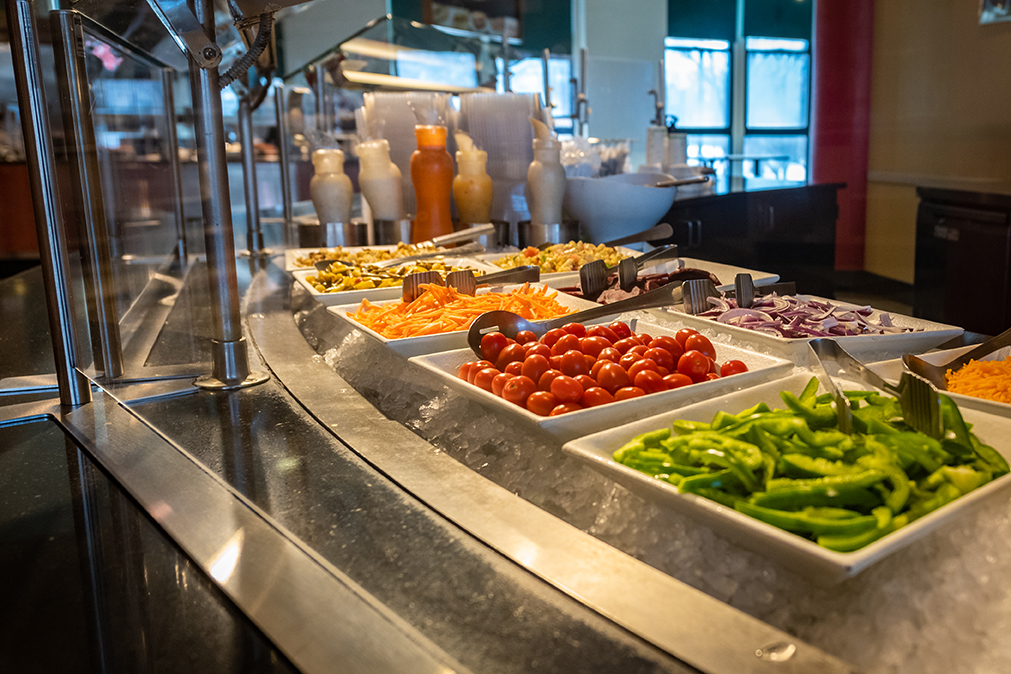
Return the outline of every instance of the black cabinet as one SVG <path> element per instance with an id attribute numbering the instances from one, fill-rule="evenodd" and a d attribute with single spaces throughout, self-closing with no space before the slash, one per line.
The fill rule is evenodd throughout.
<path id="1" fill-rule="evenodd" d="M 831 297 L 834 290 L 835 228 L 838 215 L 837 194 L 840 184 L 823 184 L 781 189 L 713 195 L 676 201 L 663 220 L 671 224 L 674 232 L 669 242 L 678 244 L 683 256 L 776 273 L 785 281 L 795 281 L 800 292 Z M 720 279 L 729 283 L 734 279 Z"/>
<path id="2" fill-rule="evenodd" d="M 997 334 L 1011 326 L 1011 204 L 1011 198 L 960 191 L 921 188 L 917 190 L 921 200 L 918 210 L 917 221 L 914 297 L 914 316 L 961 326 L 968 330 L 985 334 Z"/>

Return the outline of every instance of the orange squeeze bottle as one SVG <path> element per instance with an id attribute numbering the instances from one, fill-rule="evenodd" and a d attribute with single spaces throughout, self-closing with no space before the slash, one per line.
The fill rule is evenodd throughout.
<path id="1" fill-rule="evenodd" d="M 416 125 L 415 130 L 418 149 L 412 154 L 410 167 L 412 180 L 416 196 L 417 212 L 412 231 L 412 242 L 416 243 L 453 232 L 451 216 L 451 197 L 454 168 L 453 160 L 446 149 L 447 127 L 432 125 Z"/>

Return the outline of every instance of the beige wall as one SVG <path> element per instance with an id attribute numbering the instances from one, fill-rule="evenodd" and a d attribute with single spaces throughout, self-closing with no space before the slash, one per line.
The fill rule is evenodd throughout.
<path id="1" fill-rule="evenodd" d="M 983 191 L 1011 189 L 1011 23 L 979 26 L 976 3 L 963 0 L 877 0 L 875 14 L 865 269 L 906 282 L 913 282 L 916 206 L 915 185 L 946 186 Z"/>

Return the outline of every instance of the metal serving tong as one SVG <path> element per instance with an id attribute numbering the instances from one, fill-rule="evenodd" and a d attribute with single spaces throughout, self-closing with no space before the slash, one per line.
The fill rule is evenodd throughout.
<path id="1" fill-rule="evenodd" d="M 494 282 L 511 282 L 515 283 L 536 282 L 540 281 L 540 267 L 535 265 L 529 265 L 475 277 L 472 270 L 461 270 L 449 272 L 444 280 L 440 273 L 435 271 L 417 272 L 409 275 L 404 279 L 402 297 L 405 302 L 413 302 L 422 292 L 420 286 L 426 284 L 446 285 L 454 288 L 462 294 L 475 295 L 478 284 L 486 284 Z"/>
<path id="2" fill-rule="evenodd" d="M 434 238 L 428 241 L 418 242 L 417 246 L 424 247 L 430 245 L 437 249 L 449 244 L 472 240 L 495 232 L 495 225 L 490 223 L 476 225 L 467 229 Z M 444 255 L 458 256 L 486 252 L 485 246 L 479 244 L 470 244 L 449 250 L 437 250 L 412 256 L 408 256 L 372 263 L 376 268 L 384 268 L 398 265 L 402 263 Z M 331 259 L 314 263 L 317 271 L 326 272 L 332 263 L 342 260 Z"/>
<path id="3" fill-rule="evenodd" d="M 479 243 L 474 242 L 449 250 L 444 250 L 397 258 L 392 258 L 388 260 L 384 260 L 374 264 L 374 268 L 387 268 L 415 261 L 447 256 L 456 257 L 471 255 L 486 252 L 486 247 Z"/>
<path id="4" fill-rule="evenodd" d="M 668 244 L 637 257 L 621 259 L 616 267 L 608 267 L 603 260 L 595 260 L 583 265 L 580 269 L 580 286 L 584 297 L 593 300 L 607 288 L 607 278 L 617 270 L 620 288 L 626 291 L 630 290 L 635 286 L 638 275 L 642 270 L 672 260 L 679 259 L 677 244 Z"/>
<path id="5" fill-rule="evenodd" d="M 1011 345 L 1011 328 L 996 336 L 988 339 L 974 348 L 942 365 L 934 365 L 912 354 L 905 354 L 902 358 L 905 367 L 910 371 L 928 380 L 937 388 L 941 390 L 947 390 L 947 381 L 945 375 L 948 369 L 956 371 L 973 359 L 978 360 L 1001 348 Z"/>
<path id="6" fill-rule="evenodd" d="M 796 294 L 796 284 L 792 282 L 782 282 L 758 287 L 754 285 L 751 274 L 737 274 L 735 281 L 735 290 L 723 293 L 717 289 L 711 279 L 704 279 L 688 281 L 685 291 L 685 312 L 693 314 L 699 314 L 712 308 L 708 302 L 708 297 L 719 297 L 723 295 L 736 299 L 739 308 L 751 308 L 755 297 L 775 293 L 783 295 L 788 294 Z"/>
<path id="7" fill-rule="evenodd" d="M 910 372 L 903 372 L 897 385 L 890 384 L 868 368 L 842 348 L 837 342 L 827 337 L 809 340 L 808 345 L 820 370 L 825 376 L 820 378 L 835 399 L 840 431 L 852 434 L 852 411 L 848 400 L 838 389 L 832 379 L 833 375 L 842 372 L 853 375 L 871 386 L 896 396 L 902 410 L 905 422 L 914 429 L 935 438 L 942 437 L 941 415 L 938 394 L 928 381 Z M 832 361 L 835 366 L 830 373 L 825 361 Z"/>

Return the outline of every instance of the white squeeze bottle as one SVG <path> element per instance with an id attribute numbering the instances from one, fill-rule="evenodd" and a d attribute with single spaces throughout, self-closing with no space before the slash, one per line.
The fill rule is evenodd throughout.
<path id="1" fill-rule="evenodd" d="M 487 152 L 477 148 L 468 134 L 459 131 L 455 133 L 458 149 L 456 156 L 458 172 L 453 181 L 453 193 L 460 222 L 466 224 L 485 223 L 490 221 L 490 213 L 493 195 L 493 183 L 486 170 Z"/>
<path id="2" fill-rule="evenodd" d="M 390 158 L 390 146 L 386 139 L 379 139 L 359 143 L 357 150 L 360 161 L 359 183 L 362 194 L 366 198 L 374 220 L 399 220 L 403 218 L 402 175 L 400 170 Z"/>
<path id="3" fill-rule="evenodd" d="M 552 136 L 550 129 L 541 121 L 531 118 L 530 120 L 534 128 L 535 137 L 533 141 L 534 161 L 528 166 L 527 187 L 531 225 L 547 225 L 560 224 L 562 220 L 562 206 L 566 183 L 565 171 L 560 161 L 561 142 Z"/>
<path id="4" fill-rule="evenodd" d="M 351 180 L 343 171 L 344 156 L 340 149 L 319 149 L 314 152 L 312 157 L 315 173 L 310 182 L 310 196 L 321 225 L 329 223 L 350 223 L 353 190 Z"/>

